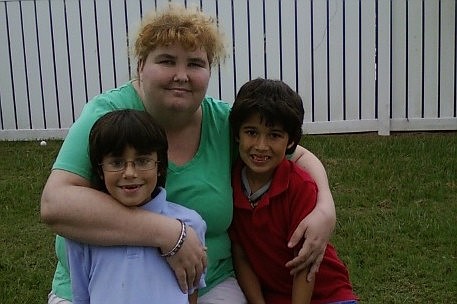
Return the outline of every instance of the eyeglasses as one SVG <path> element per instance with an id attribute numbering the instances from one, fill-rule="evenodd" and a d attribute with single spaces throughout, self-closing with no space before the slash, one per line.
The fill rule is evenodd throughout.
<path id="1" fill-rule="evenodd" d="M 122 171 L 126 169 L 128 163 L 132 163 L 133 166 L 136 170 L 143 171 L 151 170 L 156 168 L 159 162 L 151 158 L 144 157 L 140 157 L 133 160 L 125 160 L 121 158 L 114 158 L 100 164 L 103 170 L 109 172 L 117 172 Z"/>

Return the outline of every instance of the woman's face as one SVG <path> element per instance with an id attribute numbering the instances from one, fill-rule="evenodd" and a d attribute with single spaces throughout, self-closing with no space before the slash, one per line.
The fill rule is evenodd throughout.
<path id="1" fill-rule="evenodd" d="M 169 112 L 175 113 L 180 112 L 186 112 L 192 114 L 198 109 L 206 93 L 211 73 L 206 51 L 202 49 L 191 51 L 184 49 L 180 44 L 159 47 L 150 52 L 144 63 L 140 66 L 139 73 L 140 86 L 142 89 L 142 96 L 145 108 L 150 113 L 155 116 Z"/>

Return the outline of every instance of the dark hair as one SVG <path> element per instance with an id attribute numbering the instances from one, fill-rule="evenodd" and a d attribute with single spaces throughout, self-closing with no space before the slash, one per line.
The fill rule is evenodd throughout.
<path id="1" fill-rule="evenodd" d="M 106 191 L 106 187 L 101 177 L 104 174 L 100 165 L 104 157 L 109 155 L 117 157 L 121 156 L 127 147 L 132 147 L 139 153 L 144 154 L 157 153 L 158 161 L 157 169 L 158 175 L 157 186 L 165 186 L 168 163 L 168 154 L 167 156 L 168 145 L 167 138 L 164 129 L 155 121 L 151 115 L 144 111 L 126 109 L 122 110 L 117 110 L 107 113 L 96 121 L 91 130 L 89 136 L 89 156 L 94 176 L 94 184 L 98 189 Z"/>
<path id="2" fill-rule="evenodd" d="M 253 114 L 259 114 L 262 120 L 268 126 L 276 124 L 281 125 L 288 134 L 289 138 L 289 144 L 293 142 L 295 144 L 286 150 L 287 154 L 293 153 L 301 139 L 302 133 L 302 127 L 304 116 L 304 110 L 301 97 L 285 83 L 279 80 L 257 78 L 246 83 L 242 86 L 238 92 L 231 110 L 230 116 L 230 120 L 232 131 L 235 137 L 238 138 L 241 125 L 244 122 Z"/>

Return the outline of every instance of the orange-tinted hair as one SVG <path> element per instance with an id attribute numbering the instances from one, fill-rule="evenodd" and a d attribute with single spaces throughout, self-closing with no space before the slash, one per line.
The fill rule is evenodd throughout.
<path id="1" fill-rule="evenodd" d="M 145 16 L 142 21 L 134 44 L 134 55 L 138 61 L 138 68 L 142 65 L 146 59 L 149 53 L 158 47 L 171 45 L 176 43 L 180 44 L 187 50 L 195 50 L 202 48 L 206 51 L 210 66 L 221 62 L 226 56 L 223 34 L 219 31 L 216 20 L 210 16 L 204 13 L 197 7 L 186 7 L 175 4 L 170 4 L 161 11 L 152 11 Z"/>

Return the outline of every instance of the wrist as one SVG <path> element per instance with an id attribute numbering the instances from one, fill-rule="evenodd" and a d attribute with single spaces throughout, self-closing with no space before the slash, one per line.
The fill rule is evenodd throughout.
<path id="1" fill-rule="evenodd" d="M 187 226 L 183 220 L 177 219 L 180 223 L 181 225 L 181 229 L 179 237 L 177 241 L 173 247 L 168 251 L 164 253 L 160 249 L 161 256 L 167 258 L 175 255 L 181 248 L 186 238 L 187 234 Z"/>

